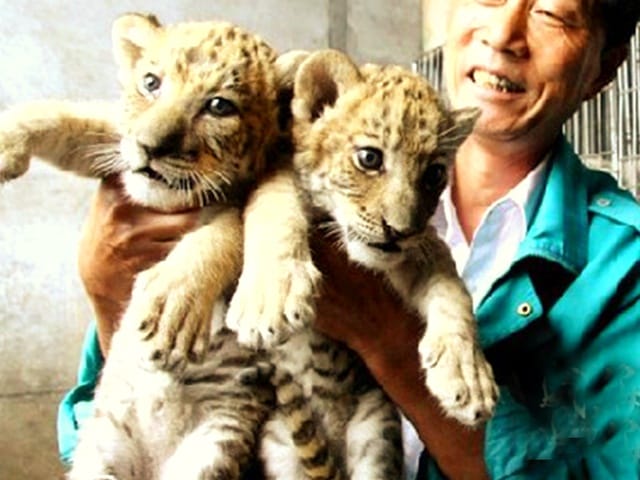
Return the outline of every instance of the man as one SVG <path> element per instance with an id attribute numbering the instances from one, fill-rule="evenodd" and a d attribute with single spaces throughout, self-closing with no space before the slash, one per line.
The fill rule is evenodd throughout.
<path id="1" fill-rule="evenodd" d="M 451 247 L 459 270 L 474 298 L 481 340 L 502 390 L 496 413 L 483 429 L 469 430 L 443 417 L 423 385 L 417 356 L 418 324 L 377 281 L 355 268 L 345 268 L 345 260 L 316 238 L 314 247 L 319 265 L 326 275 L 324 295 L 319 305 L 317 327 L 357 351 L 415 429 L 425 449 L 420 461 L 420 478 L 639 478 L 640 470 L 640 208 L 630 196 L 617 189 L 611 177 L 585 169 L 561 136 L 561 126 L 578 106 L 608 83 L 627 54 L 627 42 L 640 16 L 638 0 L 454 0 L 445 53 L 448 93 L 454 106 L 477 106 L 483 111 L 474 131 L 458 152 L 450 187 L 445 191 L 434 224 Z M 114 181 L 107 181 L 98 194 L 81 251 L 81 273 L 96 310 L 101 342 L 104 352 L 135 273 L 163 256 L 192 222 L 190 214 L 162 215 L 127 205 Z"/>

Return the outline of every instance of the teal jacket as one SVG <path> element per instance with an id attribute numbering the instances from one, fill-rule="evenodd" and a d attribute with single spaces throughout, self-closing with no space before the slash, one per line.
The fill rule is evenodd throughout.
<path id="1" fill-rule="evenodd" d="M 100 349 L 95 322 L 91 322 L 85 335 L 78 372 L 77 383 L 64 397 L 59 406 L 57 420 L 57 432 L 59 456 L 64 466 L 69 467 L 78 441 L 78 432 L 83 422 L 93 414 L 93 405 L 94 393 L 104 361 Z"/>
<path id="2" fill-rule="evenodd" d="M 563 139 L 552 156 L 546 184 L 537 204 L 528 208 L 529 228 L 510 270 L 497 280 L 477 310 L 480 338 L 501 387 L 501 395 L 495 415 L 486 425 L 485 458 L 492 479 L 640 479 L 640 206 L 628 193 L 620 190 L 608 174 L 587 169 Z M 423 478 L 443 478 L 431 462 Z"/>
<path id="3" fill-rule="evenodd" d="M 568 478 L 615 479 L 635 479 L 640 477 L 640 208 L 630 195 L 620 190 L 610 175 L 586 169 L 564 140 L 552 157 L 545 187 L 537 205 L 531 205 L 528 212 L 530 227 L 510 270 L 495 283 L 477 311 L 481 340 L 501 386 L 501 396 L 496 413 L 486 428 L 485 455 L 491 478 L 562 479 Z M 94 330 L 88 332 L 77 386 L 61 403 L 58 431 L 62 458 L 67 461 L 75 445 L 77 428 L 90 409 L 92 395 L 101 362 Z M 427 461 L 425 478 L 442 478 L 435 464 Z"/>

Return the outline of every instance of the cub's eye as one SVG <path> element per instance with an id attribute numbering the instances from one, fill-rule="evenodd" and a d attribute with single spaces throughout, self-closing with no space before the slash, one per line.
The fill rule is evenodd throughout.
<path id="1" fill-rule="evenodd" d="M 152 93 L 158 90 L 162 83 L 161 79 L 156 75 L 152 73 L 148 73 L 143 76 L 141 83 L 141 86 L 144 91 L 148 93 Z"/>
<path id="2" fill-rule="evenodd" d="M 208 112 L 215 116 L 223 117 L 233 115 L 238 113 L 238 109 L 236 105 L 231 101 L 221 97 L 214 97 L 207 103 L 206 108 Z"/>
<path id="3" fill-rule="evenodd" d="M 363 170 L 374 171 L 380 171 L 383 165 L 383 154 L 381 150 L 371 147 L 363 147 L 365 148 L 360 148 L 356 151 L 354 156 L 356 167 L 357 167 Z"/>
<path id="4" fill-rule="evenodd" d="M 430 189 L 435 189 L 439 188 L 446 182 L 447 176 L 447 170 L 445 166 L 438 163 L 434 163 L 429 165 L 425 171 L 423 177 L 423 181 L 425 186 Z"/>

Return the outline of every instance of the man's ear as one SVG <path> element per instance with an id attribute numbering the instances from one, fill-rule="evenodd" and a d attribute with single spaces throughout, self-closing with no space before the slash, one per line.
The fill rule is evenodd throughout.
<path id="1" fill-rule="evenodd" d="M 624 44 L 604 50 L 601 55 L 600 66 L 600 75 L 595 79 L 585 95 L 585 100 L 592 98 L 596 95 L 615 78 L 618 68 L 627 58 L 629 53 L 629 44 Z"/>
<path id="2" fill-rule="evenodd" d="M 153 14 L 129 13 L 118 17 L 113 24 L 112 29 L 112 43 L 114 56 L 117 64 L 121 71 L 126 70 L 131 70 L 142 54 L 142 52 L 154 38 L 161 26 L 157 18 Z"/>
<path id="3" fill-rule="evenodd" d="M 362 77 L 357 67 L 347 55 L 339 51 L 329 49 L 316 52 L 312 54 L 302 62 L 297 72 L 294 84 L 294 92 L 292 108 L 294 117 L 297 121 L 313 122 L 321 115 L 325 107 L 333 105 L 342 94 L 353 86 L 362 81 Z"/>

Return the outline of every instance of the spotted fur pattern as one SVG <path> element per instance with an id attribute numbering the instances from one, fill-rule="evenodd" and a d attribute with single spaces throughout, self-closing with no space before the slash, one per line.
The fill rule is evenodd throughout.
<path id="1" fill-rule="evenodd" d="M 238 344 L 236 336 L 223 328 L 223 312 L 230 289 L 236 284 L 242 262 L 242 229 L 241 208 L 244 197 L 271 166 L 281 138 L 279 96 L 288 88 L 289 62 L 257 37 L 231 24 L 217 22 L 183 23 L 162 27 L 153 15 L 131 14 L 118 18 L 113 27 L 114 48 L 123 94 L 119 108 L 107 103 L 59 102 L 49 101 L 16 107 L 0 115 L 0 182 L 18 177 L 27 170 L 31 156 L 37 156 L 60 168 L 93 178 L 117 174 L 133 202 L 163 210 L 202 206 L 201 226 L 184 237 L 166 259 L 137 277 L 129 307 L 114 338 L 95 398 L 95 415 L 83 426 L 70 479 L 106 479 L 239 478 L 256 456 L 259 431 L 274 402 L 274 389 L 269 383 L 270 365 L 256 353 Z M 300 283 L 309 279 L 299 275 L 294 298 L 284 297 L 292 305 L 309 303 L 313 289 L 300 291 Z"/>
<path id="2" fill-rule="evenodd" d="M 213 302 L 237 280 L 242 263 L 242 222 L 240 208 L 248 191 L 277 160 L 281 134 L 280 96 L 291 86 L 287 79 L 296 56 L 279 56 L 259 38 L 231 24 L 220 22 L 187 22 L 162 27 L 154 16 L 131 14 L 119 18 L 113 26 L 113 40 L 123 97 L 119 107 L 105 103 L 45 101 L 16 107 L 0 114 L 0 183 L 24 174 L 33 155 L 58 167 L 95 178 L 118 173 L 133 202 L 165 211 L 202 206 L 202 227 L 186 235 L 166 259 L 138 276 L 125 318 L 138 323 L 148 357 L 161 368 L 203 357 L 206 348 Z M 266 311 L 307 322 L 310 317 L 317 272 L 312 264 L 308 247 L 302 246 L 271 271 L 279 274 L 278 292 L 264 294 Z M 219 217 L 219 211 L 229 212 L 229 216 Z"/>
<path id="3" fill-rule="evenodd" d="M 314 207 L 330 217 L 329 229 L 353 261 L 383 273 L 409 306 L 418 312 L 426 329 L 418 347 L 427 386 L 440 401 L 445 413 L 468 425 L 476 425 L 492 415 L 498 393 L 492 371 L 479 346 L 470 297 L 457 273 L 449 250 L 429 223 L 447 179 L 457 148 L 471 131 L 478 113 L 475 109 L 449 110 L 438 95 L 423 78 L 400 67 L 367 65 L 359 69 L 338 51 L 319 52 L 304 62 L 297 74 L 293 106 L 296 169 Z"/>
<path id="4" fill-rule="evenodd" d="M 249 257 L 257 248 L 256 240 L 265 238 L 265 228 L 272 225 L 273 213 L 292 206 L 282 201 L 302 194 L 307 208 L 317 212 L 322 227 L 348 254 L 352 261 L 384 274 L 394 288 L 423 321 L 426 329 L 418 347 L 427 386 L 438 399 L 445 413 L 470 426 L 478 425 L 492 414 L 498 395 L 491 368 L 480 350 L 470 297 L 456 271 L 450 252 L 429 223 L 447 179 L 456 149 L 471 131 L 478 113 L 474 109 L 451 111 L 424 79 L 398 66 L 355 66 L 344 54 L 332 50 L 313 53 L 297 69 L 292 104 L 296 178 L 281 177 L 277 188 L 290 191 L 288 196 L 276 197 L 259 188 L 246 209 L 245 264 L 258 265 L 261 260 Z M 354 374 L 359 364 L 343 349 L 310 330 L 295 332 L 276 352 L 277 403 L 286 405 L 268 422 L 262 450 L 271 458 L 286 458 L 271 473 L 274 478 L 399 478 L 398 422 L 392 407 L 376 387 L 358 389 L 371 384 Z M 244 338 L 249 344 L 260 343 L 262 325 L 241 325 L 250 332 Z M 310 227 L 303 219 L 297 230 L 289 225 L 289 239 Z M 327 441 L 318 441 L 318 435 L 307 435 L 313 424 L 313 431 L 323 430 Z M 303 463 L 287 452 L 296 449 Z"/>
<path id="5" fill-rule="evenodd" d="M 96 414 L 84 430 L 71 478 L 115 475 L 119 478 L 238 478 L 256 447 L 258 427 L 268 417 L 259 445 L 269 478 L 397 478 L 401 477 L 398 414 L 351 353 L 304 327 L 312 316 L 312 299 L 318 275 L 310 260 L 306 238 L 307 202 L 331 214 L 339 226 L 352 226 L 343 215 L 371 196 L 384 206 L 384 196 L 407 190 L 402 199 L 414 213 L 392 218 L 397 203 L 384 214 L 363 214 L 367 228 L 347 228 L 343 240 L 352 259 L 386 272 L 394 285 L 430 322 L 421 348 L 429 385 L 451 414 L 472 423 L 492 409 L 490 402 L 478 405 L 476 385 L 468 385 L 455 376 L 447 385 L 442 376 L 458 366 L 482 367 L 471 321 L 451 323 L 451 330 L 438 327 L 441 310 L 448 315 L 447 291 L 461 288 L 448 267 L 446 248 L 429 238 L 411 250 L 418 262 L 388 262 L 413 241 L 423 225 L 419 218 L 428 214 L 440 187 L 441 177 L 426 167 L 448 159 L 462 137 L 455 118 L 431 108 L 407 110 L 399 123 L 394 105 L 437 104 L 432 92 L 404 84 L 404 73 L 383 81 L 349 103 L 346 83 L 322 76 L 324 70 L 347 68 L 338 57 L 324 63 L 310 57 L 296 78 L 294 111 L 296 130 L 298 180 L 290 170 L 261 174 L 277 135 L 277 95 L 283 79 L 273 52 L 261 41 L 229 24 L 183 24 L 162 28 L 154 17 L 129 14 L 115 23 L 114 40 L 124 94 L 123 112 L 91 104 L 49 103 L 12 111 L 0 120 L 0 176 L 5 180 L 24 173 L 31 155 L 39 155 L 58 166 L 84 175 L 99 176 L 119 172 L 133 201 L 165 210 L 203 204 L 203 226 L 185 237 L 167 259 L 138 277 L 130 306 L 115 337 L 96 400 Z M 351 169 L 355 136 L 340 136 L 366 125 L 365 137 L 378 130 L 378 150 L 427 149 L 413 168 L 396 168 L 416 178 L 385 178 L 365 196 Z M 244 348 L 222 330 L 220 315 L 209 321 L 214 304 L 237 278 L 241 264 L 242 226 L 236 202 L 256 176 L 262 179 L 246 211 L 243 270 L 227 322 L 237 330 L 241 343 L 273 347 L 269 362 L 277 367 L 272 377 L 275 391 L 265 385 L 265 359 Z M 473 357 L 460 362 L 445 333 Z M 367 148 L 357 148 L 359 162 L 376 161 Z M 419 176 L 430 193 L 421 196 L 411 188 Z M 425 283 L 421 271 L 445 280 Z M 371 106 L 369 114 L 358 116 L 357 104 Z M 352 74 L 361 81 L 374 66 Z M 339 147 L 351 146 L 340 161 Z M 260 272 L 273 276 L 268 286 Z M 309 197 L 299 195 L 297 180 Z M 274 209 L 270 200 L 285 201 Z M 454 394 L 453 407 L 444 402 Z M 491 374 L 481 370 L 481 382 Z M 462 311 L 468 306 L 461 294 Z"/>

